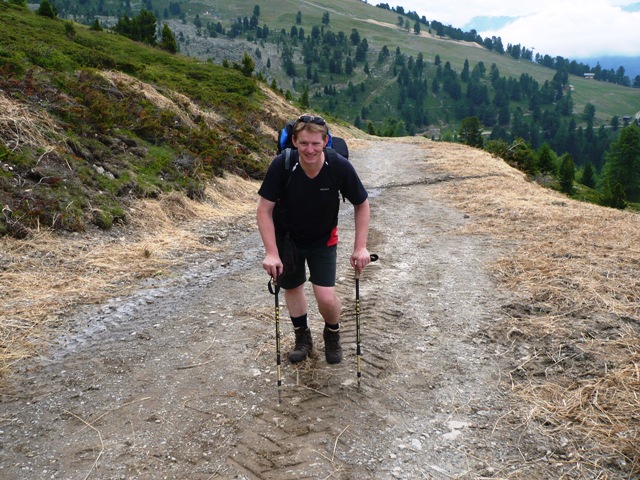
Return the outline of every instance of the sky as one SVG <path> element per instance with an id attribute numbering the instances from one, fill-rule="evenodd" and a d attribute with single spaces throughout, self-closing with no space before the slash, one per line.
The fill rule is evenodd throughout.
<path id="1" fill-rule="evenodd" d="M 640 56 L 640 0 L 625 1 L 621 0 L 469 0 L 398 0 L 398 2 L 385 2 L 392 6 L 402 6 L 407 11 L 414 11 L 429 21 L 434 20 L 468 31 L 474 17 L 514 17 L 513 22 L 498 29 L 490 30 L 477 29 L 482 38 L 495 36 L 500 37 L 505 47 L 509 44 L 519 44 L 537 53 L 574 59 L 604 56 Z"/>

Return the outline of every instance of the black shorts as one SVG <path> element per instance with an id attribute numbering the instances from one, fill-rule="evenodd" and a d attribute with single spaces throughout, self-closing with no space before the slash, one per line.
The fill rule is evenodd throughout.
<path id="1" fill-rule="evenodd" d="M 298 246 L 298 261 L 296 270 L 280 279 L 280 286 L 285 289 L 292 289 L 301 285 L 307 280 L 306 275 L 306 265 L 308 265 L 310 275 L 308 280 L 316 286 L 329 287 L 335 286 L 336 282 L 337 260 L 337 245 L 306 248 Z"/>

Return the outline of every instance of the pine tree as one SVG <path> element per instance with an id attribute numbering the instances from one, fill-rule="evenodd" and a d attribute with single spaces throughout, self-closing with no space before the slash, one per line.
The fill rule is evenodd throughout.
<path id="1" fill-rule="evenodd" d="M 468 117 L 463 119 L 459 134 L 461 141 L 467 145 L 474 147 L 482 148 L 483 144 L 481 121 L 476 117 Z"/>
<path id="2" fill-rule="evenodd" d="M 627 204 L 625 194 L 622 185 L 618 183 L 611 187 L 610 183 L 606 182 L 604 186 L 600 202 L 601 205 L 613 208 L 622 209 L 626 208 Z"/>
<path id="3" fill-rule="evenodd" d="M 304 108 L 308 108 L 309 106 L 309 93 L 308 88 L 305 88 L 302 93 L 300 100 L 300 106 Z"/>
<path id="4" fill-rule="evenodd" d="M 90 29 L 90 30 L 95 31 L 103 31 L 103 28 L 100 23 L 98 19 L 95 19 L 93 23 L 91 24 Z"/>
<path id="5" fill-rule="evenodd" d="M 562 192 L 569 194 L 573 193 L 575 176 L 575 166 L 573 158 L 570 154 L 563 155 L 560 167 L 559 176 L 560 187 Z"/>
<path id="6" fill-rule="evenodd" d="M 469 80 L 470 74 L 470 68 L 468 59 L 465 59 L 462 72 L 460 77 L 463 82 L 467 82 Z"/>
<path id="7" fill-rule="evenodd" d="M 165 23 L 161 33 L 161 37 L 160 48 L 167 51 L 171 53 L 175 53 L 179 50 L 177 42 L 174 34 L 170 28 L 167 23 Z"/>
<path id="8" fill-rule="evenodd" d="M 551 148 L 548 143 L 544 143 L 540 149 L 537 154 L 537 163 L 538 171 L 543 174 L 547 174 L 556 175 L 557 171 L 557 165 L 556 163 L 557 159 L 555 154 Z"/>
<path id="9" fill-rule="evenodd" d="M 42 0 L 39 7 L 36 11 L 38 15 L 53 19 L 53 18 L 57 17 L 58 13 L 56 7 L 51 4 L 48 0 Z"/>
<path id="10" fill-rule="evenodd" d="M 153 46 L 156 45 L 157 38 L 156 37 L 156 19 L 153 13 L 145 9 L 142 9 L 138 16 L 133 19 L 134 24 L 139 35 L 139 38 L 135 39 Z"/>
<path id="11" fill-rule="evenodd" d="M 588 163 L 584 168 L 581 178 L 581 183 L 586 186 L 590 188 L 595 188 L 596 182 L 596 173 L 594 168 L 592 164 Z"/>
<path id="12" fill-rule="evenodd" d="M 245 52 L 242 61 L 242 65 L 240 69 L 244 76 L 247 77 L 251 77 L 253 72 L 255 68 L 255 62 L 247 52 Z"/>
<path id="13" fill-rule="evenodd" d="M 76 35 L 77 33 L 73 24 L 71 21 L 66 21 L 64 24 L 65 29 L 65 33 L 68 38 L 72 40 Z"/>
<path id="14" fill-rule="evenodd" d="M 640 200 L 640 128 L 635 125 L 631 125 L 621 130 L 616 142 L 611 145 L 604 168 L 606 180 L 612 185 L 620 184 L 623 188 L 627 199 L 634 202 Z"/>

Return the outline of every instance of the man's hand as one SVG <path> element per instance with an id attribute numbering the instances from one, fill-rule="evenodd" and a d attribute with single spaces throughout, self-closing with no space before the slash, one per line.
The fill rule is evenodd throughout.
<path id="1" fill-rule="evenodd" d="M 354 250 L 351 256 L 350 261 L 352 267 L 356 270 L 357 274 L 360 274 L 365 267 L 369 264 L 371 260 L 371 256 L 366 248 L 360 248 Z"/>
<path id="2" fill-rule="evenodd" d="M 273 278 L 277 280 L 280 275 L 283 271 L 283 263 L 278 255 L 271 255 L 267 254 L 263 261 L 263 269 Z"/>

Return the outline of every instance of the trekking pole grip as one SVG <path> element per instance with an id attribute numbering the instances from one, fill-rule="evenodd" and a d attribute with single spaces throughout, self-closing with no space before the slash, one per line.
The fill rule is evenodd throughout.
<path id="1" fill-rule="evenodd" d="M 268 283 L 268 288 L 269 292 L 273 295 L 277 295 L 279 293 L 280 287 L 278 281 L 272 277 L 271 277 Z"/>
<path id="2" fill-rule="evenodd" d="M 379 258 L 380 257 L 376 254 L 371 254 L 370 257 L 370 261 L 373 262 L 377 261 Z M 360 277 L 360 273 L 356 267 L 355 272 L 355 279 L 359 279 Z"/>

